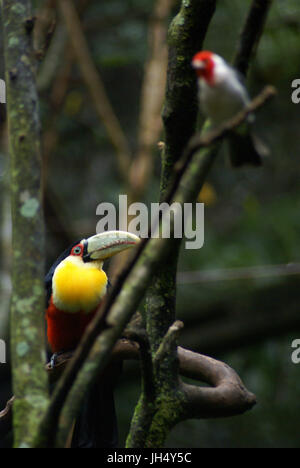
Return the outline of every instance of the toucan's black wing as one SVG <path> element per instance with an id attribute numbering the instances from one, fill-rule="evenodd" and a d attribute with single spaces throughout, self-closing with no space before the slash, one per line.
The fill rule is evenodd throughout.
<path id="1" fill-rule="evenodd" d="M 116 378 L 121 371 L 121 364 L 113 364 L 109 366 L 109 372 L 106 371 L 102 379 L 92 385 L 88 391 L 82 404 L 81 410 L 76 420 L 72 441 L 71 448 L 118 448 L 118 429 L 114 398 L 114 388 Z"/>

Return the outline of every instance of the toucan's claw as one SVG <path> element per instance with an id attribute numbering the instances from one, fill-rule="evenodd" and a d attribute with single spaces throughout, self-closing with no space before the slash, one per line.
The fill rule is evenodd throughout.
<path id="1" fill-rule="evenodd" d="M 50 366 L 52 369 L 57 365 L 57 361 L 60 355 L 64 354 L 66 352 L 64 351 L 59 351 L 61 352 L 57 352 L 52 355 L 50 361 Z"/>

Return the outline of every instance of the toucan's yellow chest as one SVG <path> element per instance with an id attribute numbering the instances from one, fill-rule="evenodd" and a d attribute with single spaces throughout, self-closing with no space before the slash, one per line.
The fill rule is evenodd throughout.
<path id="1" fill-rule="evenodd" d="M 53 302 L 56 307 L 64 312 L 75 313 L 81 312 L 88 313 L 94 310 L 99 304 L 106 292 L 107 284 L 107 277 L 105 273 L 102 269 L 102 262 L 92 262 L 84 263 L 80 257 L 75 257 L 71 256 L 64 259 L 54 272 L 52 283 L 53 295 Z"/>

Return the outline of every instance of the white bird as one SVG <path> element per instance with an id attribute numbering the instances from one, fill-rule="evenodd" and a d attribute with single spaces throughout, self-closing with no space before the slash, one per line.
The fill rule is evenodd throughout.
<path id="1" fill-rule="evenodd" d="M 239 112 L 245 108 L 249 102 L 249 98 L 247 90 L 239 78 L 238 72 L 233 69 L 222 57 L 209 51 L 201 51 L 196 54 L 192 61 L 192 66 L 196 71 L 198 79 L 199 95 L 199 101 L 202 111 L 210 120 L 213 126 L 216 127 L 235 116 Z M 230 150 L 230 157 L 233 166 L 238 167 L 247 164 L 258 166 L 262 164 L 262 158 L 270 153 L 263 143 L 253 134 L 252 125 L 255 116 L 252 113 L 248 118 L 246 124 L 241 126 L 238 130 L 233 131 L 229 138 Z"/>

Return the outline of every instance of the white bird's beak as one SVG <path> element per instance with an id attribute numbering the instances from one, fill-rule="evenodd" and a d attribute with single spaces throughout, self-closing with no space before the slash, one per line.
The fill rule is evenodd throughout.
<path id="1" fill-rule="evenodd" d="M 193 68 L 201 70 L 205 69 L 206 66 L 204 62 L 199 60 L 194 60 L 192 63 Z"/>

